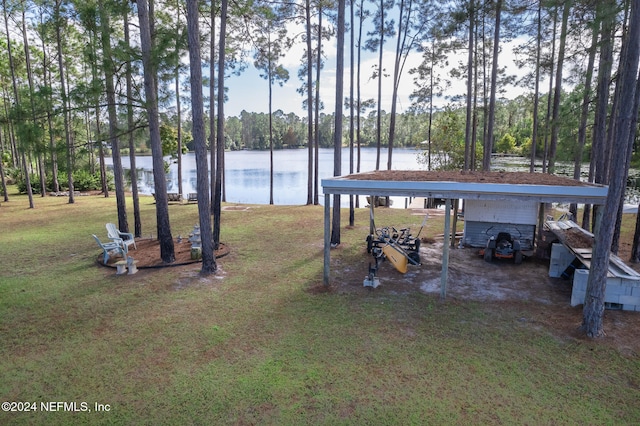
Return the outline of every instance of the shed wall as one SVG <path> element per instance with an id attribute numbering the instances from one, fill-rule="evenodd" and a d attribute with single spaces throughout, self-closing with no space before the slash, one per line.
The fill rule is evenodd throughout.
<path id="1" fill-rule="evenodd" d="M 485 247 L 488 239 L 491 235 L 496 235 L 500 232 L 508 232 L 515 238 L 520 240 L 522 250 L 532 250 L 536 227 L 535 225 L 508 224 L 489 222 L 470 221 L 465 219 L 464 234 L 462 242 L 464 246 L 477 247 Z"/>
<path id="2" fill-rule="evenodd" d="M 463 244 L 472 247 L 485 247 L 488 238 L 501 232 L 508 232 L 515 238 L 520 239 L 522 250 L 533 250 L 533 244 L 538 217 L 538 203 L 534 201 L 509 201 L 487 200 L 465 200 L 465 220 Z"/>
<path id="3" fill-rule="evenodd" d="M 538 216 L 538 203 L 534 201 L 523 201 L 481 200 L 465 200 L 465 220 L 470 221 L 500 223 L 530 225 L 537 225 Z"/>

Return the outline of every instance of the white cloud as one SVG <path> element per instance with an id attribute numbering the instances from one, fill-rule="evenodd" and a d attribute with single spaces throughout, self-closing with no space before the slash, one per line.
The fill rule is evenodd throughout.
<path id="1" fill-rule="evenodd" d="M 268 87 L 265 79 L 260 79 L 254 69 L 249 69 L 241 76 L 229 80 L 229 93 L 228 110 L 230 115 L 238 115 L 242 109 L 249 111 L 264 112 L 268 111 Z M 273 108 L 303 116 L 307 113 L 302 107 L 303 97 L 296 91 L 302 84 L 296 73 L 307 45 L 300 42 L 290 48 L 281 63 L 290 71 L 290 80 L 282 87 L 274 86 Z M 334 38 L 324 46 L 325 63 L 321 76 L 320 95 L 325 107 L 323 112 L 330 113 L 334 110 L 336 77 L 336 45 Z M 415 89 L 414 76 L 408 73 L 410 69 L 418 66 L 422 60 L 421 54 L 413 51 L 407 59 L 399 86 L 397 112 L 404 112 L 411 106 L 410 95 Z M 361 99 L 378 98 L 378 80 L 370 77 L 377 68 L 378 61 L 377 52 L 362 52 L 361 71 Z M 383 54 L 385 73 L 382 82 L 382 99 L 381 108 L 390 113 L 393 85 L 392 80 L 394 55 L 396 55 L 390 43 Z M 453 81 L 449 75 L 451 68 L 459 63 L 466 63 L 468 53 L 464 50 L 449 55 L 449 66 L 440 70 L 441 78 L 451 80 L 451 85 L 445 95 L 466 95 L 466 79 Z M 522 77 L 526 71 L 515 66 L 513 48 L 522 41 L 514 40 L 503 45 L 499 63 L 500 67 L 507 66 L 509 73 Z M 349 97 L 350 54 L 347 48 L 345 55 L 344 96 Z M 530 91 L 527 87 L 511 86 L 506 89 L 505 97 L 513 98 Z M 301 31 L 304 27 L 295 25 L 291 29 L 290 34 Z M 435 101 L 437 106 L 444 106 L 448 101 L 443 98 Z"/>

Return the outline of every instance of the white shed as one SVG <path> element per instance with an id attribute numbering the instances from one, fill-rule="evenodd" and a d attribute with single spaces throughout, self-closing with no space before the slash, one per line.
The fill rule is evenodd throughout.
<path id="1" fill-rule="evenodd" d="M 488 238 L 501 232 L 508 232 L 515 238 L 519 239 L 523 250 L 532 250 L 538 219 L 539 202 L 535 201 L 520 201 L 471 199 L 465 201 L 464 212 L 464 233 L 462 243 L 467 246 L 476 247 L 485 247 Z"/>

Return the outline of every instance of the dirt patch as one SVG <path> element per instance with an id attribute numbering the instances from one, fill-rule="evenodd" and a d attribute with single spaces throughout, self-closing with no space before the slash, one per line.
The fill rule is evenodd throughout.
<path id="1" fill-rule="evenodd" d="M 521 265 L 515 265 L 513 261 L 496 259 L 487 263 L 476 248 L 450 249 L 446 301 L 464 300 L 482 302 L 500 309 L 508 309 L 522 313 L 522 323 L 535 327 L 545 326 L 560 338 L 589 341 L 579 330 L 582 320 L 582 306 L 570 307 L 572 280 L 548 277 L 548 261 L 527 258 Z M 337 258 L 332 266 L 332 276 L 337 277 L 327 291 L 350 293 L 374 291 L 395 294 L 425 293 L 439 298 L 441 290 L 442 249 L 444 243 L 440 240 L 425 240 L 420 250 L 422 265 L 409 267 L 407 274 L 398 273 L 388 261 L 381 262 L 377 275 L 381 285 L 375 289 L 363 287 L 363 280 L 367 274 L 369 262 L 373 263 L 373 259 L 363 247 L 362 261 L 357 264 L 345 264 Z M 636 312 L 606 310 L 604 329 L 607 334 L 604 340 L 626 355 L 633 357 L 640 357 L 640 313 Z"/>
<path id="2" fill-rule="evenodd" d="M 409 181 L 454 182 L 477 183 L 514 184 L 548 185 L 553 186 L 586 186 L 593 185 L 561 176 L 542 173 L 514 172 L 494 172 L 472 171 L 436 171 L 406 170 L 402 171 L 398 170 L 383 170 L 381 171 L 369 172 L 351 175 L 347 179 L 362 180 Z"/>
<path id="3" fill-rule="evenodd" d="M 180 242 L 174 241 L 175 262 L 166 265 L 161 259 L 160 254 L 160 244 L 158 239 L 140 239 L 136 241 L 137 250 L 130 247 L 128 256 L 134 258 L 137 262 L 136 266 L 141 269 L 150 268 L 159 268 L 185 265 L 202 262 L 199 260 L 195 260 L 191 259 L 191 243 L 184 239 Z M 229 253 L 228 247 L 221 243 L 219 248 L 216 252 L 216 258 L 219 258 Z M 122 259 L 118 257 L 110 257 L 106 266 L 115 267 L 115 263 Z M 102 266 L 102 252 L 97 260 Z"/>
<path id="4" fill-rule="evenodd" d="M 592 248 L 593 246 L 594 238 L 590 236 L 581 230 L 576 228 L 572 228 L 565 230 L 559 230 L 555 233 L 563 236 L 565 243 L 574 248 Z"/>

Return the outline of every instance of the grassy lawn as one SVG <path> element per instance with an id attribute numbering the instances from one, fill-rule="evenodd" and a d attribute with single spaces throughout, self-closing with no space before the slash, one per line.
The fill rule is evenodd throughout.
<path id="1" fill-rule="evenodd" d="M 64 198 L 35 198 L 36 208 L 30 211 L 26 197 L 14 195 L 0 210 L 0 401 L 36 403 L 36 412 L 0 412 L 0 424 L 315 424 L 640 424 L 640 354 L 597 341 L 563 335 L 548 325 L 533 326 L 525 320 L 533 306 L 451 300 L 441 302 L 437 296 L 362 289 L 358 292 L 318 291 L 322 281 L 322 206 L 253 206 L 247 211 L 223 211 L 222 238 L 232 252 L 220 260 L 216 277 L 200 278 L 197 265 L 141 271 L 134 276 L 120 276 L 96 263 L 100 251 L 90 234 L 107 235 L 103 224 L 116 221 L 115 197 L 77 197 L 73 206 Z M 332 252 L 332 262 L 337 265 L 362 251 L 362 277 L 367 274 L 363 240 L 368 230 L 368 209 L 358 210 L 355 227 L 342 229 L 343 246 Z M 187 235 L 197 221 L 197 206 L 170 205 L 173 236 Z M 422 218 L 400 210 L 379 209 L 377 219 L 419 227 Z M 144 235 L 155 234 L 155 207 L 151 197 L 142 201 Z M 44 412 L 41 403 L 76 402 L 75 413 L 51 404 L 60 411 Z M 440 220 L 429 220 L 427 234 L 443 232 Z M 96 412 L 95 403 L 108 405 L 108 411 Z M 626 317 L 640 325 L 640 314 Z M 129 199 L 130 224 L 134 220 Z"/>

